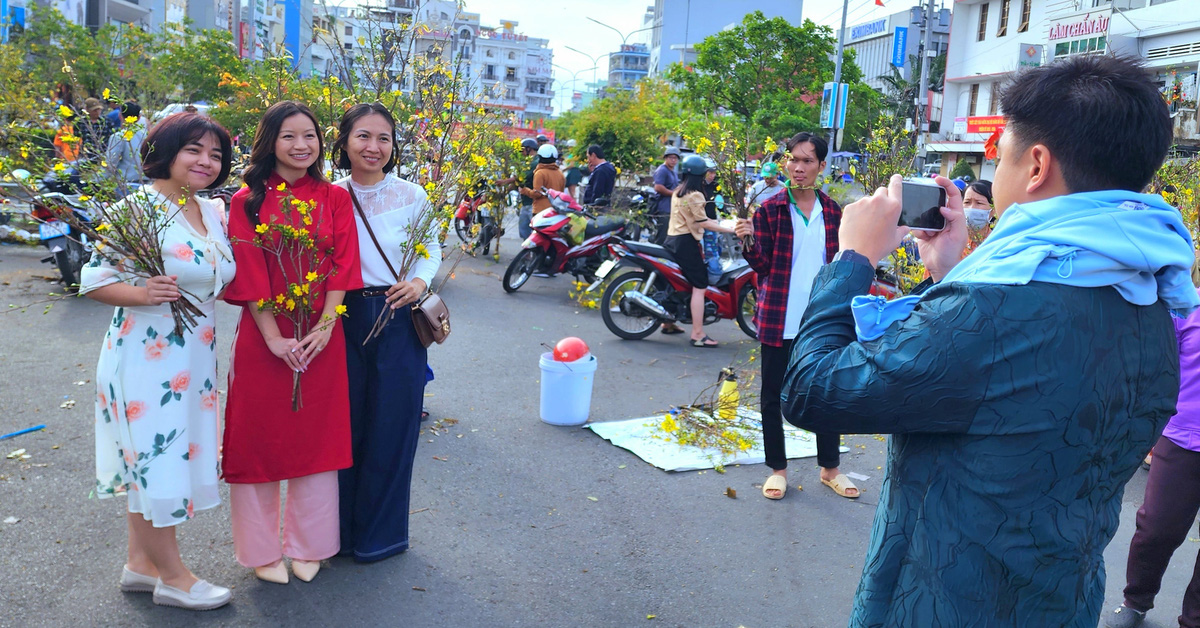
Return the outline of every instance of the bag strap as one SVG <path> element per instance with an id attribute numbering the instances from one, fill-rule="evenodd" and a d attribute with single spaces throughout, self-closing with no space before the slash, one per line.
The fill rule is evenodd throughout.
<path id="1" fill-rule="evenodd" d="M 352 202 L 360 217 L 371 239 L 384 261 L 392 275 L 399 281 L 398 274 L 390 262 L 377 239 L 353 189 L 353 183 L 348 181 L 347 184 L 347 189 L 350 195 Z"/>

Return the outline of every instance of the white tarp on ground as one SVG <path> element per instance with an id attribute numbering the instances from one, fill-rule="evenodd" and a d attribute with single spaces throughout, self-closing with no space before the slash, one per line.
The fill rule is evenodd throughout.
<path id="1" fill-rule="evenodd" d="M 766 460 L 761 437 L 760 416 L 759 412 L 739 407 L 739 419 L 755 434 L 754 445 L 748 450 L 726 457 L 716 450 L 681 445 L 662 439 L 662 432 L 655 428 L 663 419 L 663 415 L 626 420 L 591 423 L 586 426 L 598 435 L 617 446 L 628 450 L 650 464 L 666 471 L 687 471 L 713 468 L 717 465 L 760 464 Z M 784 421 L 785 455 L 790 459 L 813 457 L 817 455 L 815 436 L 811 433 L 791 426 Z M 847 453 L 849 449 L 843 446 L 840 452 Z"/>

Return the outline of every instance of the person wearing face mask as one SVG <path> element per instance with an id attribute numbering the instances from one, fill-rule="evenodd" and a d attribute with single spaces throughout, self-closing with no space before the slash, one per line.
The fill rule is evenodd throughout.
<path id="1" fill-rule="evenodd" d="M 968 244 L 964 254 L 968 254 L 984 240 L 988 235 L 994 222 L 992 190 L 991 182 L 986 180 L 978 180 L 967 185 L 963 197 L 963 203 L 965 218 L 969 236 Z"/>

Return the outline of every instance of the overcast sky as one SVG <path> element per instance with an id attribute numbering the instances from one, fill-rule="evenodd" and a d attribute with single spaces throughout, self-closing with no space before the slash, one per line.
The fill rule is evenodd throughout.
<path id="1" fill-rule="evenodd" d="M 592 57 L 599 58 L 617 49 L 622 38 L 614 31 L 589 21 L 588 16 L 609 25 L 625 34 L 641 28 L 647 6 L 654 5 L 653 0 L 466 0 L 466 11 L 480 14 L 482 25 L 497 27 L 502 19 L 518 22 L 517 30 L 529 36 L 548 39 L 554 52 L 554 63 L 562 68 L 554 68 L 555 112 L 560 113 L 568 109 L 572 89 L 581 90 L 583 83 L 591 81 L 593 61 L 582 54 L 565 49 L 566 45 L 578 49 Z M 885 16 L 912 6 L 914 1 L 885 0 L 887 7 L 876 7 L 873 0 L 850 0 L 849 25 Z M 841 19 L 842 0 L 803 0 L 803 17 L 837 28 Z M 596 73 L 597 80 L 606 80 L 606 60 L 601 58 Z M 629 41 L 636 41 L 643 33 L 631 35 Z"/>

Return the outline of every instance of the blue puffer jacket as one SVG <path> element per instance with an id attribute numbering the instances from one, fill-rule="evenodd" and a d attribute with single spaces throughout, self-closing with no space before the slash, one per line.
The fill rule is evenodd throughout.
<path id="1" fill-rule="evenodd" d="M 886 473 L 850 626 L 927 626 L 1096 627 L 1104 593 L 1103 551 L 1116 531 L 1124 486 L 1173 414 L 1179 387 L 1179 358 L 1171 316 L 1161 300 L 1150 305 L 1133 305 L 1112 287 L 1082 287 L 1033 281 L 1023 285 L 952 283 L 932 287 L 907 318 L 891 325 L 878 339 L 857 343 L 850 299 L 867 292 L 874 274 L 867 266 L 839 260 L 820 270 L 784 385 L 784 415 L 791 423 L 818 433 L 891 433 Z"/>

